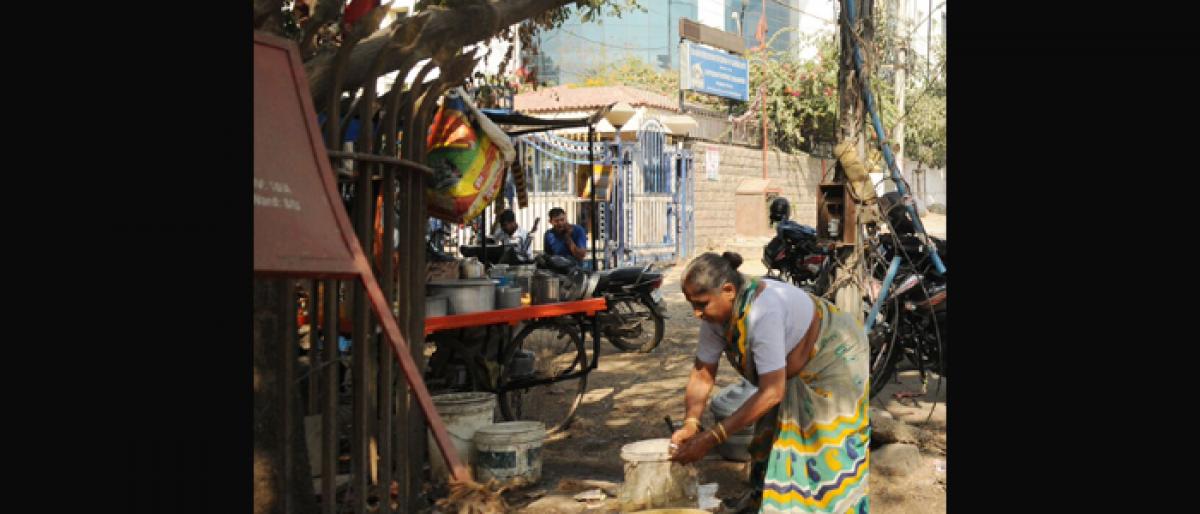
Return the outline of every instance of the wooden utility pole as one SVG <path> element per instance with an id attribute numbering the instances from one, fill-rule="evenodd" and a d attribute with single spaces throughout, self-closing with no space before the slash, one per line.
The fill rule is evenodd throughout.
<path id="1" fill-rule="evenodd" d="M 900 115 L 892 134 L 897 147 L 895 163 L 903 177 L 905 170 L 904 162 L 905 130 L 904 116 L 905 110 L 906 74 L 908 41 L 905 23 L 907 19 L 907 0 L 897 0 L 894 27 L 898 41 L 898 45 L 895 67 L 895 93 L 897 100 L 897 111 Z"/>
<path id="2" fill-rule="evenodd" d="M 860 36 L 864 44 L 870 44 L 873 38 L 869 14 L 873 5 L 873 0 L 841 0 L 839 20 L 840 38 L 838 82 L 839 105 L 838 118 L 839 131 L 838 140 L 856 140 L 858 149 L 859 158 L 865 162 L 866 124 L 864 102 L 858 84 L 861 77 L 855 76 L 851 34 L 856 27 L 846 27 L 846 2 L 855 1 L 863 29 Z M 837 180 L 845 179 L 839 174 Z"/>
<path id="3" fill-rule="evenodd" d="M 865 100 L 862 95 L 861 81 L 865 79 L 855 73 L 854 49 L 856 41 L 867 52 L 873 40 L 873 33 L 871 16 L 873 0 L 841 0 L 839 15 L 840 38 L 838 80 L 839 105 L 837 138 L 841 142 L 854 141 L 858 162 L 866 162 L 867 127 L 865 113 Z M 845 244 L 848 238 L 854 245 L 845 249 L 848 253 L 842 258 L 844 263 L 835 273 L 835 288 L 832 292 L 837 305 L 860 321 L 865 317 L 862 307 L 862 292 L 858 286 L 859 281 L 837 278 L 860 272 L 862 242 L 858 236 L 857 213 L 858 209 L 850 192 L 853 187 L 844 169 L 839 162 L 831 184 L 819 185 L 818 210 L 818 225 L 822 225 L 830 219 L 840 218 L 842 235 L 834 238 L 826 226 L 818 226 L 818 234 L 828 233 L 833 241 Z M 847 25 L 847 2 L 855 2 L 855 9 L 859 14 L 859 27 Z M 841 212 L 835 213 L 830 209 L 837 209 Z"/>

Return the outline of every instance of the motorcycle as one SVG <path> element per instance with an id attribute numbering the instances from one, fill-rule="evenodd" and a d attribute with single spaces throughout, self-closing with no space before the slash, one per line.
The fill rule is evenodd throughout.
<path id="1" fill-rule="evenodd" d="M 832 249 L 819 244 L 816 231 L 813 227 L 797 223 L 787 218 L 790 208 L 786 199 L 778 198 L 772 202 L 770 209 L 770 222 L 775 225 L 776 234 L 770 242 L 764 246 L 762 261 L 768 270 L 767 277 L 789 282 L 819 296 L 823 294 L 829 285 L 832 272 Z"/>
<path id="2" fill-rule="evenodd" d="M 871 397 L 875 396 L 899 369 L 901 357 L 907 360 L 921 375 L 923 383 L 928 370 L 947 377 L 946 353 L 947 329 L 947 295 L 945 281 L 929 281 L 923 274 L 910 268 L 897 275 L 895 288 L 881 305 L 875 324 L 868 335 L 871 351 L 870 363 L 871 385 Z"/>
<path id="3" fill-rule="evenodd" d="M 869 298 L 877 297 L 886 273 L 883 265 L 900 256 L 901 263 L 887 297 L 879 305 L 879 311 L 868 335 L 870 346 L 871 397 L 876 395 L 897 370 L 901 356 L 920 372 L 923 383 L 928 370 L 947 377 L 946 351 L 947 333 L 947 281 L 945 275 L 937 272 L 928 249 L 916 234 L 912 220 L 904 209 L 898 194 L 889 192 L 880 198 L 879 206 L 892 228 L 893 234 L 879 234 L 870 226 L 865 242 L 869 252 L 875 252 L 871 274 L 872 290 Z M 947 242 L 930 236 L 943 262 L 948 264 Z"/>
<path id="4" fill-rule="evenodd" d="M 591 272 L 581 269 L 575 260 L 563 256 L 542 254 L 534 259 L 538 269 L 546 270 L 558 275 L 563 285 L 563 296 L 565 300 L 578 300 L 591 297 L 606 297 L 608 309 L 597 314 L 595 321 L 600 328 L 601 335 L 617 348 L 623 351 L 649 352 L 659 345 L 663 337 L 667 312 L 665 302 L 660 289 L 663 282 L 663 273 L 651 271 L 651 265 L 621 267 L 611 270 Z"/>

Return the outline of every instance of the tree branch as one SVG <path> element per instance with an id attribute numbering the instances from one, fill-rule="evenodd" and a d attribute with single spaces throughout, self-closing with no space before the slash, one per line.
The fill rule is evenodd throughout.
<path id="1" fill-rule="evenodd" d="M 300 56 L 307 56 L 312 51 L 318 32 L 329 23 L 334 22 L 340 17 L 344 2 L 335 2 L 332 0 L 321 0 L 315 5 L 311 6 L 312 11 L 309 18 L 305 23 L 303 29 L 303 34 L 300 41 Z"/>
<path id="2" fill-rule="evenodd" d="M 421 30 L 413 49 L 418 58 L 432 58 L 440 65 L 446 64 L 466 46 L 493 37 L 505 28 L 547 11 L 571 4 L 576 0 L 473 0 L 453 9 L 431 8 L 401 22 L 405 24 L 420 23 Z M 385 29 L 377 31 L 359 42 L 350 55 L 342 86 L 343 90 L 357 88 L 367 81 L 377 78 L 369 76 L 372 59 L 385 46 L 393 41 L 393 31 Z M 327 107 L 329 89 L 333 78 L 333 54 L 320 54 L 305 63 L 310 89 L 314 95 L 314 106 L 319 113 Z M 383 75 L 397 70 L 406 58 L 405 53 L 397 52 L 387 58 L 382 69 Z"/>
<path id="3" fill-rule="evenodd" d="M 260 30 L 281 36 L 282 26 L 281 13 L 283 0 L 253 0 L 253 26 L 255 30 Z"/>

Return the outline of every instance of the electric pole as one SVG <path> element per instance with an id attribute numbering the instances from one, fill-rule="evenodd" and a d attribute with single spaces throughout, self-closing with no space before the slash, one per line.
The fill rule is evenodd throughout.
<path id="1" fill-rule="evenodd" d="M 896 165 L 903 177 L 905 169 L 904 155 L 905 141 L 905 126 L 904 122 L 907 60 L 908 40 L 906 34 L 907 4 L 906 0 L 898 0 L 895 11 L 896 15 L 894 26 L 898 44 L 895 67 L 895 93 L 897 100 L 897 111 L 899 115 L 892 136 L 897 146 L 896 157 Z"/>
<path id="2" fill-rule="evenodd" d="M 838 113 L 839 141 L 856 141 L 856 149 L 860 160 L 866 163 L 866 153 L 867 125 L 864 102 L 858 85 L 863 78 L 855 75 L 852 34 L 856 28 L 846 25 L 844 12 L 847 2 L 855 2 L 863 30 L 860 36 L 864 47 L 863 52 L 867 51 L 873 41 L 873 30 L 871 16 L 873 0 L 842 0 L 840 8 L 842 12 L 839 19 L 840 35 L 838 82 L 839 108 Z"/>
<path id="3" fill-rule="evenodd" d="M 863 53 L 872 50 L 873 39 L 872 0 L 840 0 L 839 25 L 840 43 L 838 77 L 838 142 L 846 144 L 853 143 L 858 162 L 866 164 L 867 125 L 865 103 L 861 85 L 866 77 L 855 73 L 855 45 L 861 46 Z M 841 220 L 841 231 L 854 234 L 852 250 L 838 259 L 842 261 L 835 273 L 837 278 L 846 275 L 861 277 L 862 246 L 863 242 L 859 236 L 858 215 L 850 216 L 850 202 L 856 201 L 851 192 L 855 187 L 842 165 L 843 159 L 840 154 L 833 181 L 842 185 L 819 186 L 818 203 L 818 224 L 822 224 L 822 220 Z M 860 321 L 866 317 L 862 307 L 863 294 L 856 280 L 843 281 L 831 291 L 836 305 Z M 855 6 L 857 26 L 848 25 L 847 7 L 851 5 Z M 834 241 L 845 240 L 844 236 L 833 236 L 833 230 L 828 230 L 829 235 Z M 855 211 L 869 207 L 865 204 L 859 204 Z M 863 73 L 870 73 L 870 66 L 863 66 Z M 830 206 L 837 206 L 836 213 Z"/>

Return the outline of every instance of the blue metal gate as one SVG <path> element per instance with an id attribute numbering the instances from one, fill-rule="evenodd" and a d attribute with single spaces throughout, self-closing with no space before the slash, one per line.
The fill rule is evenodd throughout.
<path id="1" fill-rule="evenodd" d="M 679 147 L 673 147 L 668 144 L 663 126 L 658 120 L 651 119 L 644 122 L 637 132 L 637 142 L 629 149 L 631 165 L 623 167 L 616 200 L 620 233 L 618 253 L 623 263 L 671 260 L 686 257 L 690 250 L 691 230 L 691 207 L 690 152 Z"/>
<path id="2" fill-rule="evenodd" d="M 525 209 L 515 210 L 521 227 L 530 227 L 535 218 L 542 218 L 541 230 L 547 228 L 547 211 L 553 207 L 563 207 L 572 223 L 582 223 L 589 232 L 589 247 L 599 245 L 605 267 L 653 261 L 668 261 L 686 257 L 692 246 L 692 216 L 691 157 L 689 151 L 667 145 L 662 125 L 654 119 L 642 125 L 637 141 L 607 141 L 594 143 L 595 164 L 607 168 L 612 185 L 608 187 L 597 177 L 599 238 L 593 235 L 586 207 L 590 201 L 590 195 L 579 195 L 585 188 L 578 180 L 587 180 L 587 174 L 577 172 L 588 164 L 588 143 L 565 138 L 551 133 L 529 134 L 515 138 L 523 168 L 526 172 L 529 202 Z M 543 250 L 539 236 L 534 243 L 534 250 Z"/>

